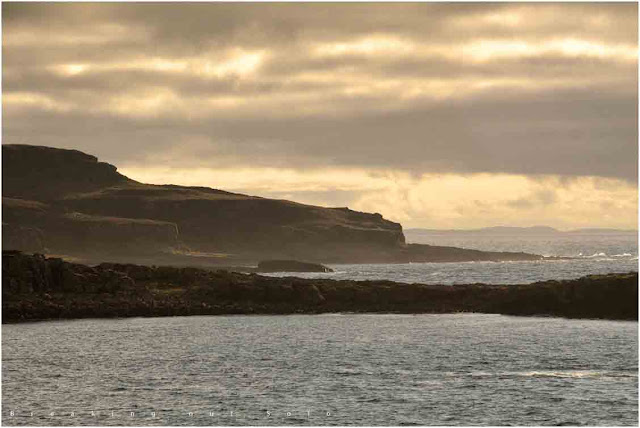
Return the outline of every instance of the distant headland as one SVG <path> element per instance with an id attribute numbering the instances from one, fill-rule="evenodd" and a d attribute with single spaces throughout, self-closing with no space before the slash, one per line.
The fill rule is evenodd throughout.
<path id="1" fill-rule="evenodd" d="M 592 228 L 585 228 L 568 230 L 564 231 L 548 226 L 515 227 L 507 226 L 496 226 L 474 229 L 436 229 L 414 228 L 405 229 L 406 236 L 508 236 L 564 236 L 587 235 L 637 235 L 638 230 L 632 229 Z"/>
<path id="2" fill-rule="evenodd" d="M 113 262 L 183 266 L 255 266 L 258 261 L 267 259 L 300 260 L 316 263 L 388 263 L 541 260 L 543 256 L 519 252 L 493 252 L 442 246 L 406 243 L 402 225 L 384 219 L 380 214 L 354 211 L 347 208 L 329 208 L 239 194 L 203 187 L 146 184 L 135 181 L 117 172 L 117 168 L 81 151 L 29 145 L 2 145 L 3 184 L 2 249 L 50 254 L 86 263 Z"/>

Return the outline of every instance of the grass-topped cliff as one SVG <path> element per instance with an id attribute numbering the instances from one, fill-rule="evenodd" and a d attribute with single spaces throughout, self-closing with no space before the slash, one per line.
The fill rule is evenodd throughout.
<path id="1" fill-rule="evenodd" d="M 406 245 L 401 225 L 384 219 L 381 215 L 359 212 L 344 208 L 328 208 L 238 194 L 209 188 L 168 185 L 151 185 L 137 182 L 118 173 L 116 167 L 99 161 L 96 157 L 78 151 L 26 145 L 3 145 L 3 248 L 65 255 L 89 261 L 116 261 L 146 263 L 196 265 L 253 263 L 266 258 L 294 259 L 328 263 L 348 262 L 352 263 L 428 261 L 533 260 L 541 256 L 521 253 L 497 253 L 424 245 Z"/>

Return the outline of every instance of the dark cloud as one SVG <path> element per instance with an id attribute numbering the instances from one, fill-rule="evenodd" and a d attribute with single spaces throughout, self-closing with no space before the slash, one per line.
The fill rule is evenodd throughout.
<path id="1" fill-rule="evenodd" d="M 627 94 L 602 94 L 596 88 L 583 91 L 567 91 L 512 99 L 507 95 L 492 100 L 478 99 L 414 107 L 408 111 L 369 113 L 346 119 L 319 117 L 219 119 L 211 118 L 196 120 L 136 119 L 78 113 L 70 114 L 40 112 L 29 116 L 4 119 L 12 124 L 3 131 L 4 141 L 81 147 L 115 163 L 134 163 L 161 158 L 161 154 L 172 149 L 171 156 L 163 159 L 177 166 L 194 166 L 199 163 L 219 167 L 230 163 L 263 166 L 313 167 L 318 166 L 354 166 L 407 169 L 417 172 L 499 172 L 533 174 L 590 175 L 617 177 L 634 181 L 637 176 L 637 104 L 634 96 Z"/>
<path id="2" fill-rule="evenodd" d="M 637 39 L 637 5 L 632 3 L 566 3 L 562 4 L 508 3 L 333 3 L 244 3 L 29 3 L 3 2 L 3 32 L 7 34 L 17 29 L 37 27 L 41 30 L 66 31 L 73 27 L 90 28 L 96 24 L 120 24 L 126 26 L 148 29 L 159 47 L 178 45 L 196 50 L 210 43 L 218 45 L 250 44 L 258 46 L 288 45 L 305 39 L 326 40 L 373 33 L 392 33 L 410 36 L 421 36 L 433 42 L 483 37 L 488 38 L 511 36 L 571 36 L 588 31 L 594 38 L 632 42 Z M 472 24 L 488 14 L 507 11 L 512 9 L 523 10 L 523 19 L 514 26 L 502 25 L 496 20 L 480 27 Z"/>
<path id="3" fill-rule="evenodd" d="M 525 174 L 593 175 L 637 181 L 637 62 L 614 50 L 623 45 L 637 49 L 637 4 L 419 3 L 378 4 L 228 3 L 3 3 L 3 142 L 30 143 L 82 149 L 113 163 L 145 165 L 162 160 L 177 166 L 216 166 L 239 165 L 292 167 L 349 166 L 396 169 L 414 172 L 491 172 Z M 572 46 L 578 54 L 550 49 L 520 55 L 499 55 L 484 61 L 448 54 L 463 44 L 488 39 L 535 44 L 564 38 L 597 44 Z M 249 78 L 232 72 L 211 76 L 198 71 L 145 68 L 145 61 L 159 60 L 199 65 L 199 61 L 221 61 L 238 50 L 264 50 L 264 60 Z M 418 54 L 389 51 L 373 55 L 365 51 L 347 55 L 313 55 L 317 45 L 389 36 L 410 41 Z M 60 68 L 70 64 L 87 65 L 88 71 L 65 75 Z M 150 104 L 142 98 L 155 91 L 168 96 Z M 444 51 L 430 52 L 429 47 L 444 47 Z M 139 61 L 139 68 L 125 67 Z M 220 98 L 222 107 L 212 107 Z"/>

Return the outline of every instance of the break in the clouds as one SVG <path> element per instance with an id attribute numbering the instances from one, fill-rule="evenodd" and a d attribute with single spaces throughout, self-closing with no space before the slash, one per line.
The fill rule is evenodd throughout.
<path id="1" fill-rule="evenodd" d="M 636 227 L 638 135 L 637 34 L 637 5 L 632 3 L 498 3 L 307 4 L 303 3 L 3 3 L 3 141 L 75 148 L 94 154 L 140 180 L 204 185 L 327 205 L 341 205 L 375 211 L 412 226 L 439 227 L 533 224 Z M 589 205 L 576 211 L 577 201 Z"/>

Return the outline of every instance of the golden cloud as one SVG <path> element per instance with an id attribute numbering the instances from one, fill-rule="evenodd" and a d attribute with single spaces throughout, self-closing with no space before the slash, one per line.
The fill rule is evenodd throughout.
<path id="1" fill-rule="evenodd" d="M 401 222 L 407 227 L 454 228 L 474 228 L 500 224 L 517 226 L 548 225 L 560 228 L 577 227 L 595 227 L 637 228 L 638 187 L 623 180 L 598 177 L 565 178 L 558 176 L 529 176 L 513 174 L 426 174 L 415 176 L 401 171 L 353 169 L 322 169 L 300 170 L 288 168 L 232 168 L 226 169 L 153 167 L 149 168 L 131 166 L 120 169 L 124 174 L 140 181 L 159 184 L 170 183 L 198 186 L 208 186 L 267 197 L 287 196 L 304 203 L 332 206 L 327 200 L 327 193 L 339 191 L 353 194 L 349 207 L 356 210 L 381 213 L 387 218 Z"/>

